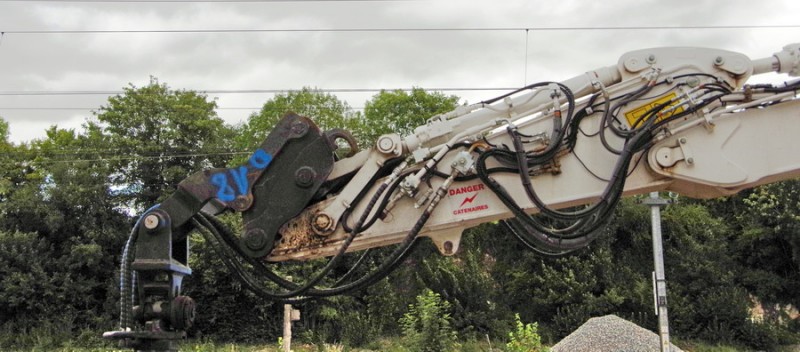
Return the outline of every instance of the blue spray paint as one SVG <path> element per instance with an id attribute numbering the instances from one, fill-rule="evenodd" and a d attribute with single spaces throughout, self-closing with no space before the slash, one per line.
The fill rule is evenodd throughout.
<path id="1" fill-rule="evenodd" d="M 251 156 L 248 161 L 248 165 L 229 169 L 212 175 L 209 182 L 217 188 L 216 198 L 225 202 L 233 201 L 237 196 L 247 194 L 249 187 L 249 181 L 246 175 L 252 170 L 263 170 L 267 168 L 273 159 L 271 155 L 262 149 L 257 149 Z"/>

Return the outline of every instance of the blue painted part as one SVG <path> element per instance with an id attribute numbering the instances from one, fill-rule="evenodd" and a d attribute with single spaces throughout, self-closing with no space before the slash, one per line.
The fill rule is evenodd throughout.
<path id="1" fill-rule="evenodd" d="M 226 202 L 233 201 L 237 195 L 243 195 L 248 193 L 249 181 L 247 178 L 248 170 L 248 166 L 239 166 L 241 167 L 228 169 L 224 172 L 217 173 L 211 176 L 210 183 L 219 188 L 215 196 L 220 200 Z M 258 149 L 250 157 L 248 163 L 250 167 L 260 170 L 265 169 L 271 162 L 274 157 L 262 149 Z M 230 173 L 236 188 L 235 190 L 228 181 L 227 173 Z"/>
<path id="2" fill-rule="evenodd" d="M 241 166 L 237 169 L 230 169 L 230 173 L 237 187 L 238 194 L 246 194 L 248 190 L 249 183 L 247 177 L 247 167 Z"/>
<path id="3" fill-rule="evenodd" d="M 218 187 L 218 190 L 216 196 L 219 200 L 227 202 L 235 199 L 235 192 L 233 188 L 229 185 L 225 173 L 219 173 L 212 175 L 211 180 L 212 184 Z"/>
<path id="4" fill-rule="evenodd" d="M 250 158 L 249 162 L 251 166 L 257 169 L 264 169 L 270 164 L 272 160 L 272 156 L 262 149 L 257 149 Z"/>

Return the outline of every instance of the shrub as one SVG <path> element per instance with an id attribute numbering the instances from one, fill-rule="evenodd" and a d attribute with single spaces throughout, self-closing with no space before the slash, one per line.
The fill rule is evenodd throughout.
<path id="1" fill-rule="evenodd" d="M 548 351 L 547 347 L 542 347 L 541 338 L 538 333 L 538 323 L 533 323 L 523 324 L 520 319 L 519 314 L 515 314 L 515 330 L 509 333 L 509 341 L 507 342 L 505 350 L 509 352 L 541 352 Z"/>
<path id="2" fill-rule="evenodd" d="M 449 302 L 442 300 L 439 294 L 428 289 L 416 297 L 416 304 L 410 305 L 409 310 L 400 320 L 405 343 L 410 350 L 422 352 L 436 352 L 453 350 L 457 348 L 457 335 L 453 328 Z"/>

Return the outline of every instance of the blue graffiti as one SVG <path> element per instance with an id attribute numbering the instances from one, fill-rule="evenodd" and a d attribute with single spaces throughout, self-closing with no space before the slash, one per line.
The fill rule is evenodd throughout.
<path id="1" fill-rule="evenodd" d="M 250 158 L 249 162 L 251 166 L 257 169 L 265 169 L 269 165 L 272 160 L 272 155 L 268 154 L 262 149 L 257 149 Z"/>
<path id="2" fill-rule="evenodd" d="M 229 170 L 240 194 L 244 194 L 247 190 L 248 185 L 247 174 L 248 169 L 244 166 L 241 166 L 237 169 L 231 169 Z"/>
<path id="3" fill-rule="evenodd" d="M 227 178 L 225 173 L 218 173 L 211 176 L 211 184 L 217 186 L 218 190 L 216 196 L 219 200 L 227 202 L 235 199 L 236 194 L 234 190 L 228 183 Z"/>
<path id="4" fill-rule="evenodd" d="M 271 155 L 262 149 L 257 149 L 251 156 L 248 161 L 248 165 L 229 169 L 212 175 L 210 179 L 210 183 L 217 187 L 216 197 L 220 200 L 226 202 L 233 201 L 239 195 L 243 195 L 247 193 L 249 188 L 249 181 L 247 177 L 250 170 L 263 170 L 267 168 L 273 159 Z M 234 181 L 235 189 L 231 184 L 230 180 Z"/>

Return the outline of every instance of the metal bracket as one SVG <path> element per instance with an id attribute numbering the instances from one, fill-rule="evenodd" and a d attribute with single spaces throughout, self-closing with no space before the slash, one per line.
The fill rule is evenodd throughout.
<path id="1" fill-rule="evenodd" d="M 657 150 L 656 159 L 658 163 L 661 167 L 668 168 L 674 166 L 678 161 L 685 160 L 686 164 L 693 165 L 694 163 L 694 155 L 691 149 L 688 145 L 688 141 L 684 136 L 678 139 L 676 147 L 664 147 Z"/>

